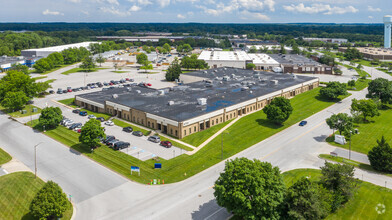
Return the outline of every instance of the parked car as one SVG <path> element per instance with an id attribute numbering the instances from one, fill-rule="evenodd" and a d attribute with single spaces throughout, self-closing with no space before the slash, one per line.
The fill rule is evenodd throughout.
<path id="1" fill-rule="evenodd" d="M 107 142 L 115 139 L 115 136 L 110 135 L 105 137 L 107 138 L 102 141 L 102 142 L 106 144 Z"/>
<path id="2" fill-rule="evenodd" d="M 114 139 L 109 141 L 108 142 L 107 140 L 106 145 L 110 147 L 114 146 L 115 142 L 116 143 L 120 141 L 118 139 Z"/>
<path id="3" fill-rule="evenodd" d="M 160 142 L 160 137 L 158 136 L 150 136 L 148 139 L 148 140 L 153 142 L 158 143 Z"/>
<path id="4" fill-rule="evenodd" d="M 81 116 L 87 116 L 89 114 L 85 111 L 80 111 L 79 114 Z"/>
<path id="5" fill-rule="evenodd" d="M 57 94 L 63 94 L 63 90 L 59 90 L 58 89 Z"/>
<path id="6" fill-rule="evenodd" d="M 305 126 L 307 123 L 307 121 L 301 121 L 299 124 L 299 126 Z"/>
<path id="7" fill-rule="evenodd" d="M 54 90 L 49 90 L 50 95 L 51 94 L 54 94 L 55 93 Z"/>
<path id="8" fill-rule="evenodd" d="M 63 90 L 62 93 L 68 93 L 68 90 Z"/>
<path id="9" fill-rule="evenodd" d="M 82 123 L 76 123 L 72 124 L 69 128 L 71 130 L 73 130 L 77 128 L 81 128 L 82 127 Z"/>
<path id="10" fill-rule="evenodd" d="M 133 129 L 132 127 L 124 127 L 122 130 L 125 132 L 130 133 L 134 130 Z"/>
<path id="11" fill-rule="evenodd" d="M 96 120 L 98 120 L 102 122 L 104 122 L 106 120 L 102 117 L 97 117 Z"/>
<path id="12" fill-rule="evenodd" d="M 109 120 L 105 122 L 105 125 L 112 126 L 114 125 L 114 122 L 113 122 Z"/>
<path id="13" fill-rule="evenodd" d="M 169 141 L 161 141 L 160 144 L 162 146 L 168 148 L 172 147 L 172 143 Z"/>
<path id="14" fill-rule="evenodd" d="M 77 129 L 77 132 L 80 133 L 81 133 L 81 129 Z"/>
<path id="15" fill-rule="evenodd" d="M 139 137 L 143 136 L 143 133 L 140 131 L 133 131 L 132 134 Z"/>
<path id="16" fill-rule="evenodd" d="M 92 115 L 88 115 L 87 118 L 89 119 L 93 118 L 94 119 L 97 117 L 95 115 L 91 114 Z"/>
<path id="17" fill-rule="evenodd" d="M 71 112 L 78 114 L 80 113 L 80 109 L 75 109 Z"/>
<path id="18" fill-rule="evenodd" d="M 126 142 L 119 141 L 119 142 L 114 143 L 112 147 L 113 149 L 118 150 L 122 149 L 127 148 L 130 146 L 130 143 Z"/>
<path id="19" fill-rule="evenodd" d="M 104 86 L 107 86 L 110 85 L 106 82 L 103 83 Z"/>
<path id="20" fill-rule="evenodd" d="M 69 127 L 73 124 L 75 123 L 71 120 L 69 120 L 65 122 L 64 125 L 65 127 Z"/>

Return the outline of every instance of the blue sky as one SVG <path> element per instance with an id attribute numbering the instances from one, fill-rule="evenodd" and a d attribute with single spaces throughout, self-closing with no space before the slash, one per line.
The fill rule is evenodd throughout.
<path id="1" fill-rule="evenodd" d="M 304 22 L 327 23 L 381 23 L 383 15 L 392 14 L 392 0 L 386 0 L 272 0 L 0 0 L 2 11 L 0 15 L 0 22 L 117 22 L 177 22 L 228 23 L 289 23 Z"/>

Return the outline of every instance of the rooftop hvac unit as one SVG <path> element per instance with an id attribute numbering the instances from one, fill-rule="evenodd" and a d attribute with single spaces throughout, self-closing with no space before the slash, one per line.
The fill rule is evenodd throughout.
<path id="1" fill-rule="evenodd" d="M 245 87 L 247 86 L 243 87 L 242 86 L 241 91 L 243 91 L 249 90 L 249 87 Z"/>
<path id="2" fill-rule="evenodd" d="M 278 84 L 278 80 L 272 80 L 270 81 L 273 85 L 277 85 Z"/>
<path id="3" fill-rule="evenodd" d="M 118 96 L 117 94 L 113 94 L 112 96 L 115 100 L 116 98 L 117 100 Z"/>
<path id="4" fill-rule="evenodd" d="M 205 98 L 199 98 L 197 99 L 198 105 L 206 105 L 207 103 L 207 99 Z"/>
<path id="5" fill-rule="evenodd" d="M 169 106 L 174 105 L 174 101 L 169 101 L 168 104 Z"/>
<path id="6" fill-rule="evenodd" d="M 140 90 L 136 90 L 136 91 L 139 95 L 141 92 Z"/>
<path id="7" fill-rule="evenodd" d="M 223 76 L 223 81 L 228 81 L 230 78 L 227 76 Z"/>
<path id="8" fill-rule="evenodd" d="M 162 96 L 163 95 L 165 95 L 165 91 L 163 90 L 158 90 L 158 94 Z"/>

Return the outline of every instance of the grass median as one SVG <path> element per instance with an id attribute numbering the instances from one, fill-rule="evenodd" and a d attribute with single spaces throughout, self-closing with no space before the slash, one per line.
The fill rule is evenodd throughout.
<path id="1" fill-rule="evenodd" d="M 21 117 L 25 117 L 41 113 L 42 109 L 41 109 L 36 106 L 32 105 L 27 105 L 23 107 L 23 109 L 17 111 L 13 111 L 8 109 L 6 109 L 0 105 L 0 110 L 4 112 L 10 116 L 13 117 L 17 118 Z M 36 110 L 34 113 L 33 109 L 36 108 Z M 24 111 L 26 111 L 26 113 L 21 113 Z"/>
<path id="2" fill-rule="evenodd" d="M 351 146 L 351 150 L 366 154 L 377 144 L 377 140 L 380 140 L 383 135 L 388 143 L 392 143 L 392 116 L 391 105 L 388 105 L 387 109 L 379 110 L 380 115 L 373 118 L 368 118 L 368 122 L 362 122 L 353 124 L 357 130 L 358 129 L 359 133 L 352 136 Z M 345 145 L 341 145 L 334 142 L 333 136 L 329 136 L 326 140 L 331 145 L 347 149 L 349 148 L 349 144 L 348 140 Z"/>
<path id="3" fill-rule="evenodd" d="M 4 164 L 10 161 L 12 158 L 9 154 L 0 148 L 0 165 Z"/>
<path id="4" fill-rule="evenodd" d="M 100 147 L 92 153 L 78 142 L 78 134 L 63 127 L 59 126 L 58 128 L 46 132 L 47 135 L 67 145 L 100 163 L 129 178 L 135 181 L 147 184 L 152 179 L 164 179 L 165 183 L 171 183 L 180 181 L 196 174 L 217 163 L 221 162 L 221 137 L 217 137 L 192 156 L 184 154 L 169 160 L 159 159 L 162 164 L 162 169 L 153 169 L 155 161 L 151 159 L 143 162 L 131 156 L 118 151 L 115 151 L 105 146 Z M 318 95 L 320 87 L 297 96 L 290 100 L 294 109 L 293 113 L 283 126 L 279 126 L 266 119 L 266 115 L 261 111 L 242 117 L 227 130 L 229 133 L 224 135 L 223 154 L 224 159 L 230 157 L 247 148 L 269 137 L 333 104 L 340 100 L 331 101 L 325 100 Z M 135 175 L 130 176 L 130 166 L 139 166 L 141 169 L 141 176 Z"/>
<path id="5" fill-rule="evenodd" d="M 77 67 L 72 69 L 71 69 L 67 71 L 61 73 L 61 74 L 66 75 L 68 75 L 74 73 L 82 72 L 88 74 L 88 73 L 92 73 L 96 72 L 100 70 L 109 69 L 107 68 L 95 68 L 90 71 L 85 71 L 87 70 Z"/>
<path id="6" fill-rule="evenodd" d="M 392 204 L 392 190 L 369 183 L 361 181 L 359 181 L 358 189 L 354 195 L 345 205 L 338 209 L 336 213 L 331 213 L 328 217 L 324 218 L 328 220 L 343 219 L 392 219 L 392 209 L 389 208 L 389 205 Z M 311 179 L 317 181 L 321 175 L 321 171 L 313 169 L 297 169 L 283 173 L 283 177 L 287 187 L 291 185 L 302 177 L 307 176 Z M 381 204 L 386 205 L 385 213 L 379 214 L 375 208 Z"/>
<path id="7" fill-rule="evenodd" d="M 37 192 L 43 187 L 44 183 L 41 179 L 35 177 L 33 173 L 27 172 L 18 172 L 9 174 L 0 177 L 0 187 L 1 191 L 0 196 L 0 202 L 1 206 L 0 213 L 0 219 L 34 219 L 29 212 L 30 204 Z M 66 220 L 71 219 L 73 211 L 71 203 L 69 203 L 69 207 L 64 214 L 62 219 Z"/>

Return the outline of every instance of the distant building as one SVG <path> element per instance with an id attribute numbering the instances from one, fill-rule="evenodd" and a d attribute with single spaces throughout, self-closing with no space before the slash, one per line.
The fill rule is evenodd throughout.
<path id="1" fill-rule="evenodd" d="M 243 46 L 250 45 L 278 45 L 280 44 L 276 41 L 266 41 L 255 39 L 229 39 L 229 40 L 234 47 L 239 47 L 241 45 L 245 45 Z"/>
<path id="2" fill-rule="evenodd" d="M 198 59 L 203 60 L 212 68 L 227 67 L 239 68 L 243 69 L 246 67 L 246 63 L 250 63 L 253 61 L 252 60 L 245 51 L 201 51 L 203 52 L 199 55 Z"/>
<path id="3" fill-rule="evenodd" d="M 266 48 L 270 51 L 275 51 L 273 50 L 280 51 L 281 45 L 276 44 L 278 45 L 264 44 L 266 45 L 246 45 L 245 47 L 245 51 L 248 52 L 250 51 L 252 47 L 255 47 L 257 51 L 261 51 L 259 50 Z M 286 53 L 290 53 L 292 52 L 292 48 L 287 46 L 284 46 L 284 48 L 286 51 Z"/>
<path id="4" fill-rule="evenodd" d="M 378 59 L 378 60 L 382 60 L 391 61 L 392 59 L 392 49 L 382 48 L 363 47 L 356 47 L 357 50 L 362 54 L 364 58 L 371 60 Z M 345 47 L 340 47 L 338 50 L 341 52 L 344 52 L 348 49 Z"/>
<path id="5" fill-rule="evenodd" d="M 101 42 L 81 42 L 83 43 L 79 43 L 63 45 L 51 47 L 42 48 L 32 49 L 21 50 L 21 55 L 25 57 L 46 57 L 52 53 L 56 52 L 60 52 L 66 49 L 73 48 L 78 48 L 83 47 L 88 48 L 90 44 L 99 43 Z"/>
<path id="6" fill-rule="evenodd" d="M 25 65 L 26 63 L 24 57 L 18 56 L 20 57 L 15 57 L 1 56 L 0 59 L 0 68 L 4 70 L 5 71 L 12 67 L 12 65 Z"/>
<path id="7" fill-rule="evenodd" d="M 315 41 L 322 41 L 326 43 L 334 43 L 338 44 L 347 43 L 348 41 L 347 39 L 337 38 L 303 38 L 303 40 L 308 42 Z"/>
<path id="8" fill-rule="evenodd" d="M 275 60 L 280 63 L 284 73 L 303 73 L 324 74 L 332 74 L 333 72 L 332 67 L 317 62 L 313 60 L 303 56 L 294 54 L 272 54 L 269 56 Z"/>

